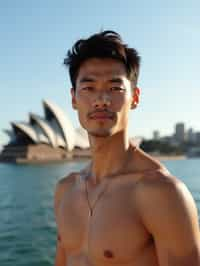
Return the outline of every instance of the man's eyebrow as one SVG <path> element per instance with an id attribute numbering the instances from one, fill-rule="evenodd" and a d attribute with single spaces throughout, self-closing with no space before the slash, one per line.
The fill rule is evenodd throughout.
<path id="1" fill-rule="evenodd" d="M 97 80 L 95 78 L 89 77 L 82 77 L 79 82 L 82 83 L 90 82 L 94 82 Z M 122 78 L 118 77 L 114 78 L 112 78 L 108 80 L 108 82 L 115 83 L 122 83 L 123 82 Z"/>
<path id="2" fill-rule="evenodd" d="M 113 78 L 109 80 L 109 82 L 116 83 L 122 83 L 123 82 L 122 78 Z"/>
<path id="3" fill-rule="evenodd" d="M 82 77 L 79 82 L 81 83 L 90 82 L 94 82 L 95 80 L 95 79 L 88 77 Z"/>

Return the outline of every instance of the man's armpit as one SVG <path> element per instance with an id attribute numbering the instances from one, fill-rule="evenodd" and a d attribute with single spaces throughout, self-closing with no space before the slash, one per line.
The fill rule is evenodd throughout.
<path id="1" fill-rule="evenodd" d="M 62 238 L 60 234 L 61 233 L 57 233 L 57 246 L 63 250 L 64 248 L 65 250 L 64 244 L 62 240 Z"/>
<path id="2" fill-rule="evenodd" d="M 60 242 L 61 242 L 61 237 L 59 233 L 57 235 L 57 241 Z"/>

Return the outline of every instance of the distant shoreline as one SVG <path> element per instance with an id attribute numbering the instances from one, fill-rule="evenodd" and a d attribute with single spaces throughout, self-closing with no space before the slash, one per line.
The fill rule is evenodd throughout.
<path id="1" fill-rule="evenodd" d="M 157 159 L 158 160 L 164 161 L 169 160 L 182 160 L 189 159 L 187 156 L 183 155 L 151 155 L 151 154 L 149 155 Z"/>
<path id="2" fill-rule="evenodd" d="M 63 163 L 75 161 L 86 161 L 91 160 L 91 157 L 89 156 L 74 156 L 76 157 L 64 158 L 66 159 L 52 160 L 39 160 L 20 158 L 17 159 L 12 161 L 0 160 L 0 163 L 7 163 L 26 164 L 39 164 Z M 190 158 L 184 155 L 160 155 L 148 154 L 152 157 L 160 161 L 177 160 L 183 160 L 190 159 Z"/>
<path id="3" fill-rule="evenodd" d="M 30 144 L 29 146 L 19 147 L 12 147 L 10 146 L 5 148 L 0 154 L 0 162 L 8 163 L 27 164 L 32 164 L 55 163 L 61 163 L 69 161 L 76 161 L 91 160 L 91 149 L 80 149 L 76 148 L 71 151 L 66 151 L 60 148 L 52 148 L 45 145 L 39 145 L 35 146 Z M 180 155 L 172 154 L 161 154 L 158 152 L 150 152 L 146 154 L 160 161 L 177 160 L 185 160 L 191 158 L 184 154 Z"/>

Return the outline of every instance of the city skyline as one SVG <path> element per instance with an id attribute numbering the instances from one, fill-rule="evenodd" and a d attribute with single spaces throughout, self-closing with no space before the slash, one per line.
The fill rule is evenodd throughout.
<path id="1" fill-rule="evenodd" d="M 178 121 L 174 126 L 174 131 L 169 135 L 161 135 L 158 129 L 157 129 L 152 132 L 152 136 L 154 136 L 150 139 L 158 140 L 163 138 L 170 137 L 175 139 L 180 142 L 183 141 L 196 141 L 196 139 L 200 133 L 200 131 L 197 130 L 191 127 L 187 127 L 187 126 L 184 122 L 180 121 Z"/>
<path id="2" fill-rule="evenodd" d="M 198 69 L 200 69 L 200 62 L 198 58 L 200 38 L 200 18 L 198 13 L 200 3 L 194 0 L 189 2 L 181 0 L 164 2 L 154 0 L 149 3 L 142 1 L 135 3 L 127 1 L 126 5 L 121 2 L 117 4 L 114 0 L 95 3 L 91 1 L 80 3 L 77 10 L 76 3 L 63 1 L 56 2 L 35 0 L 26 2 L 21 1 L 17 3 L 1 2 L 0 7 L 1 47 L 0 52 L 1 59 L 0 70 L 1 74 L 0 81 L 1 94 L 0 103 L 0 147 L 6 143 L 8 139 L 2 130 L 9 128 L 10 121 L 26 120 L 26 112 L 41 113 L 40 101 L 45 98 L 54 101 L 66 112 L 75 127 L 79 126 L 77 115 L 71 107 L 70 90 L 71 86 L 68 74 L 63 65 L 63 60 L 67 52 L 78 38 L 85 38 L 101 29 L 106 29 L 114 30 L 120 33 L 123 39 L 129 46 L 137 49 L 142 57 L 142 61 L 138 85 L 141 89 L 141 100 L 138 108 L 130 113 L 130 136 L 142 136 L 150 138 L 154 129 L 159 129 L 161 135 L 170 135 L 173 131 L 173 126 L 176 122 L 180 121 L 200 132 L 199 113 L 200 83 Z"/>
<path id="3" fill-rule="evenodd" d="M 186 140 L 195 141 L 195 138 L 199 138 L 198 136 L 200 135 L 200 131 L 197 130 L 191 127 L 189 127 L 182 121 L 178 121 L 173 125 L 172 126 L 172 130 L 171 134 L 165 135 L 161 134 L 159 129 L 158 128 L 153 130 L 151 134 L 153 135 L 150 137 L 146 137 L 142 135 L 139 135 L 135 136 L 130 134 L 130 132 L 129 131 L 130 138 L 138 137 L 141 138 L 149 140 L 153 139 L 154 140 L 158 140 L 166 138 L 173 138 L 180 142 Z M 7 136 L 12 135 L 11 132 L 13 130 L 13 126 L 24 125 L 29 125 L 29 123 L 32 123 L 32 119 L 43 119 L 41 115 L 39 116 L 33 113 L 29 112 L 27 112 L 27 116 L 25 120 L 15 121 L 16 122 L 10 121 L 10 128 L 3 129 L 5 134 L 7 133 Z M 68 120 L 67 115 L 58 105 L 56 105 L 50 101 L 50 102 L 46 100 L 42 100 L 44 109 L 44 106 L 49 105 L 56 106 L 53 108 L 58 108 L 62 114 L 62 116 L 65 116 L 67 120 L 66 121 L 66 126 L 67 126 L 69 122 L 67 121 L 70 121 L 71 126 L 72 126 L 71 122 L 73 121 Z M 43 115 L 45 116 L 48 114 L 43 110 Z M 81 130 L 81 127 L 79 123 L 79 127 Z M 7 137 L 9 144 L 9 136 L 8 139 Z M 7 143 L 4 143 L 4 145 L 7 144 Z"/>

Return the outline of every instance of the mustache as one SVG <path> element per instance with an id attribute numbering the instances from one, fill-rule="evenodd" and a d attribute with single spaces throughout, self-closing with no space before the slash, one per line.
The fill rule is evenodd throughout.
<path id="1" fill-rule="evenodd" d="M 111 118 L 115 118 L 116 117 L 116 113 L 111 111 L 107 109 L 96 109 L 92 111 L 87 114 L 88 118 L 93 118 L 93 116 L 94 116 L 101 113 L 106 115 Z"/>

